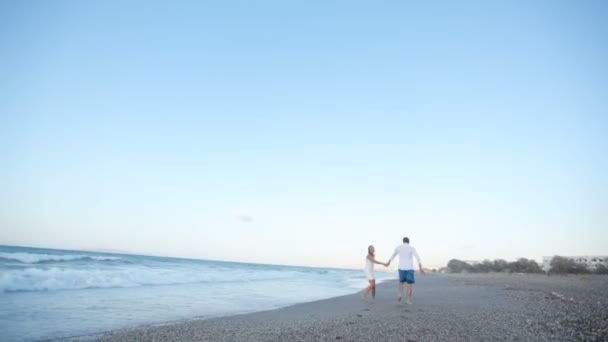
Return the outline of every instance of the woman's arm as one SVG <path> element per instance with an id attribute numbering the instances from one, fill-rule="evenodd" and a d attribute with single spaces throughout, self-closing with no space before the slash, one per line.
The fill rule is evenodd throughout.
<path id="1" fill-rule="evenodd" d="M 388 266 L 388 263 L 383 263 L 376 260 L 375 257 L 368 255 L 367 258 L 374 263 L 386 266 Z"/>

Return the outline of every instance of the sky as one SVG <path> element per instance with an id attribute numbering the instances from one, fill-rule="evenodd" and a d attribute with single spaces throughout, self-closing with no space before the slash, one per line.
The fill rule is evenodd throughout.
<path id="1" fill-rule="evenodd" d="M 426 266 L 441 267 L 453 258 L 467 260 L 533 258 L 551 255 L 608 255 L 608 4 L 603 1 L 384 1 L 18 1 L 0 1 L 0 244 L 73 249 L 116 249 L 145 254 L 274 264 L 362 268 L 369 243 L 375 245 L 379 259 L 386 259 L 406 235 Z"/>

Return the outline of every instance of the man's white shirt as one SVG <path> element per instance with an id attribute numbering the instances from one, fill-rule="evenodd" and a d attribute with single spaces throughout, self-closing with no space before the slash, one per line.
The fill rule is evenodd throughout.
<path id="1" fill-rule="evenodd" d="M 403 244 L 396 247 L 394 252 L 390 259 L 391 262 L 398 254 L 400 258 L 399 261 L 399 270 L 414 270 L 413 256 L 415 256 L 419 264 L 421 264 L 420 258 L 415 248 L 406 243 Z"/>

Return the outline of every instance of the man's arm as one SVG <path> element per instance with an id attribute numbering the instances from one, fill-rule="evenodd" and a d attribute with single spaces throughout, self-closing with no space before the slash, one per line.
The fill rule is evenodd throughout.
<path id="1" fill-rule="evenodd" d="M 426 274 L 425 273 L 422 266 L 420 258 L 415 248 L 413 250 L 414 257 L 415 256 L 417 261 L 418 261 L 419 266 L 419 270 L 422 274 Z"/>
<path id="2" fill-rule="evenodd" d="M 393 254 L 390 258 L 388 262 L 390 265 L 390 261 L 391 263 L 393 259 L 397 256 L 398 252 L 398 248 L 395 248 L 395 250 Z"/>

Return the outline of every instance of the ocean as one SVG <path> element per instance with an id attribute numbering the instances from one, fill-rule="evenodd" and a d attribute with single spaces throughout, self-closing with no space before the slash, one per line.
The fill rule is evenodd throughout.
<path id="1" fill-rule="evenodd" d="M 205 318 L 264 310 L 354 293 L 366 287 L 367 283 L 362 270 L 350 270 L 241 263 L 148 256 L 6 246 L 0 246 L 0 330 L 3 341 L 36 341 L 86 335 L 128 327 L 200 318 Z M 377 281 L 397 278 L 394 273 L 376 271 Z"/>

